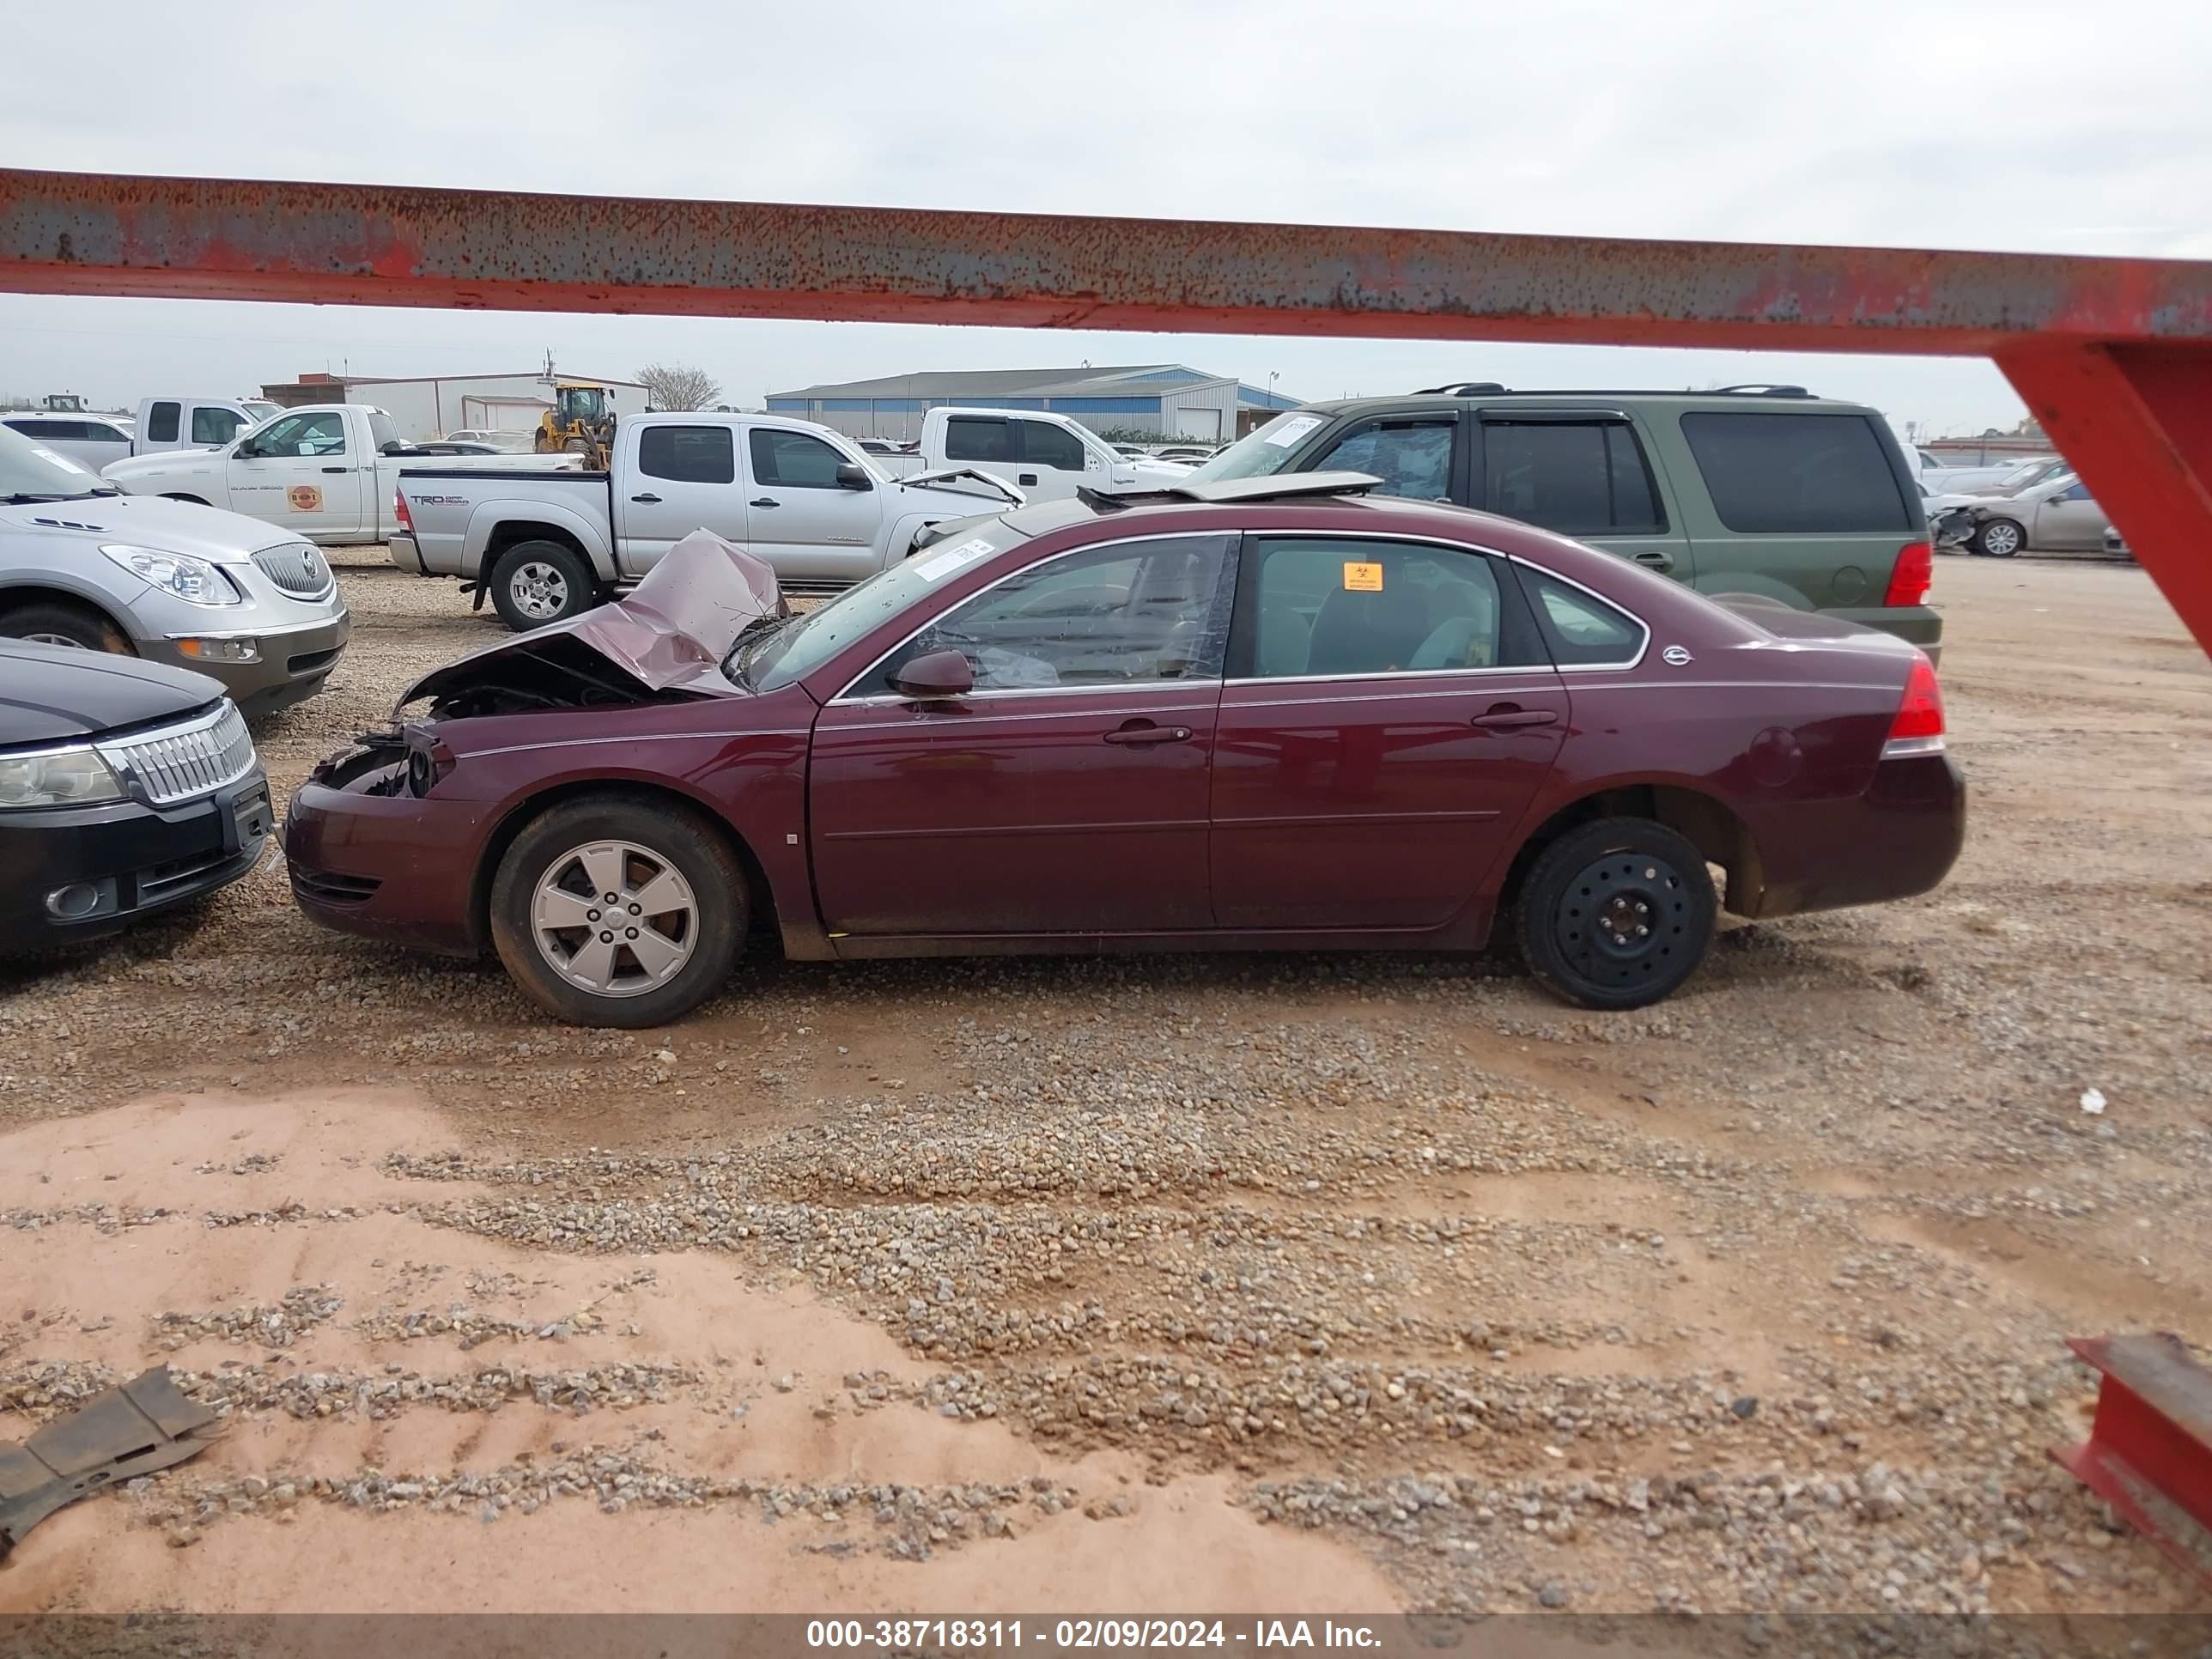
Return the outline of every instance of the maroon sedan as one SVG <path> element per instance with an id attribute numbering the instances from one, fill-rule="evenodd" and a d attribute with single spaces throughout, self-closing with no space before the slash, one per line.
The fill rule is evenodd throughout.
<path id="1" fill-rule="evenodd" d="M 1920 894 L 1942 879 L 1962 844 L 1965 801 L 1928 659 L 1892 636 L 1753 599 L 1724 605 L 1563 538 L 1482 514 L 1357 493 L 1370 481 L 1341 473 L 1193 487 L 1164 495 L 1051 503 L 963 522 L 908 561 L 805 615 L 791 615 L 762 562 L 701 531 L 678 545 L 626 599 L 559 626 L 499 643 L 428 675 L 401 700 L 428 711 L 322 763 L 293 801 L 285 840 L 297 902 L 329 927 L 449 952 L 496 951 L 515 980 L 550 1012 L 580 1024 L 641 1027 L 672 1019 L 714 994 L 750 932 L 772 933 L 791 958 L 1161 949 L 1480 948 L 1506 915 L 1536 976 L 1572 1003 L 1625 1009 L 1663 998 L 1693 972 L 1713 933 L 1718 865 L 1732 912 L 1759 918 Z"/>

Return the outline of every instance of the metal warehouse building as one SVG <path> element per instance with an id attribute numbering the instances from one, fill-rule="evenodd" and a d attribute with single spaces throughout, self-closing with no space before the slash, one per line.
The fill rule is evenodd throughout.
<path id="1" fill-rule="evenodd" d="M 264 396 L 289 407 L 317 403 L 359 402 L 383 408 L 391 415 L 402 439 L 418 441 L 459 429 L 534 430 L 542 412 L 552 406 L 553 384 L 541 370 L 507 374 L 474 374 L 428 377 L 373 377 L 308 373 L 294 382 L 264 386 Z M 638 382 L 570 374 L 564 370 L 556 376 L 561 383 L 603 386 L 615 392 L 620 412 L 636 413 L 647 407 L 646 388 Z"/>
<path id="2" fill-rule="evenodd" d="M 767 411 L 810 419 L 854 437 L 918 438 L 924 413 L 932 407 L 947 405 L 1045 410 L 1064 414 L 1098 431 L 1121 431 L 1207 441 L 1231 440 L 1283 409 L 1296 408 L 1303 401 L 1181 365 L 919 373 L 769 394 Z"/>

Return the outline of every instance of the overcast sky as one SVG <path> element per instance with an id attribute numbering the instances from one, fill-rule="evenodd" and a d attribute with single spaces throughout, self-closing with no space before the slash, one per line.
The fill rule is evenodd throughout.
<path id="1" fill-rule="evenodd" d="M 179 4 L 112 0 L 96 9 L 9 7 L 0 154 L 9 166 L 659 196 L 1601 234 L 2212 257 L 2212 9 L 2201 0 L 1861 0 L 1799 6 L 1762 0 L 855 0 L 813 7 L 634 0 L 611 6 Z M 748 405 L 771 390 L 920 369 L 1179 361 L 1310 398 L 1409 389 L 1449 378 L 1556 386 L 1798 380 L 1947 433 L 2011 424 L 2021 405 L 1989 364 L 1955 361 L 298 307 L 0 295 L 0 396 L 78 391 L 106 405 L 158 392 L 236 392 L 314 369 L 393 375 L 509 372 L 538 363 L 614 377 L 654 360 L 700 365 Z"/>

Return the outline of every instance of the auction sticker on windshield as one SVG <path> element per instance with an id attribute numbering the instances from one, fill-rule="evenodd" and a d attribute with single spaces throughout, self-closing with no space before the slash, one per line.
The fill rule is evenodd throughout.
<path id="1" fill-rule="evenodd" d="M 975 538 L 950 548 L 931 551 L 913 560 L 909 568 L 925 580 L 933 584 L 994 551 L 993 542 L 984 538 Z"/>
<path id="2" fill-rule="evenodd" d="M 1286 447 L 1297 441 L 1323 423 L 1321 416 L 1298 416 L 1284 422 L 1267 434 L 1266 441 L 1273 446 Z"/>

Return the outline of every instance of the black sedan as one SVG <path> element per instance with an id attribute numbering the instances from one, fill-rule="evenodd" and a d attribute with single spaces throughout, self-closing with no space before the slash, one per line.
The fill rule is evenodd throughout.
<path id="1" fill-rule="evenodd" d="M 34 946 L 111 933 L 137 918 L 210 892 L 249 872 L 262 854 L 274 823 L 268 785 L 243 719 L 214 680 L 196 673 L 128 658 L 0 639 L 0 948 Z"/>

